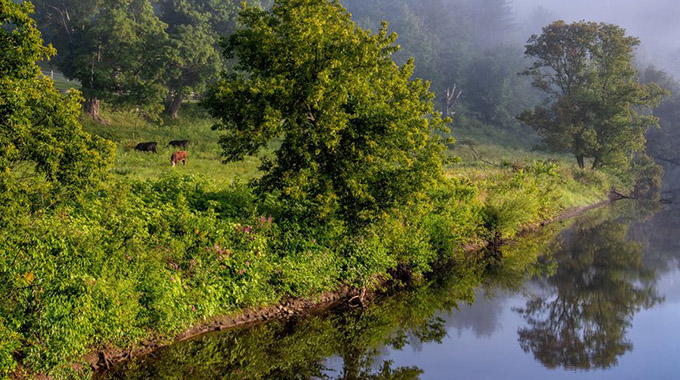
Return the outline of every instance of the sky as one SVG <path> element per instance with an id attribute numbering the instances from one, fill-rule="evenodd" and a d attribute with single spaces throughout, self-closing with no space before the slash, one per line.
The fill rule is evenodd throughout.
<path id="1" fill-rule="evenodd" d="M 625 28 L 629 34 L 640 38 L 643 44 L 639 52 L 641 59 L 649 61 L 677 75 L 680 74 L 680 0 L 511 0 L 515 9 L 517 22 L 521 23 L 529 19 L 536 8 L 541 7 L 548 11 L 552 18 L 568 21 L 582 20 L 613 23 Z"/>

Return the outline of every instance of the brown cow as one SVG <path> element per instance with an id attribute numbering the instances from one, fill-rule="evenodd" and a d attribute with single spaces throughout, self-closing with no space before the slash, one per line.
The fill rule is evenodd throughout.
<path id="1" fill-rule="evenodd" d="M 187 161 L 187 152 L 185 151 L 176 151 L 178 152 L 174 152 L 171 156 L 171 165 L 174 167 L 176 163 L 177 163 L 181 161 L 183 164 L 183 166 L 185 166 Z"/>

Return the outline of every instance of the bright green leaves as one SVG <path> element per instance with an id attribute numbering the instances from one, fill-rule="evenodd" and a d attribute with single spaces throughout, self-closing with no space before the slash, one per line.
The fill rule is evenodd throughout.
<path id="1" fill-rule="evenodd" d="M 18 207 L 22 202 L 18 194 L 34 193 L 38 184 L 46 185 L 51 192 L 75 194 L 88 190 L 105 177 L 113 154 L 112 144 L 83 132 L 79 120 L 81 99 L 78 93 L 71 93 L 65 96 L 60 95 L 49 78 L 43 77 L 35 61 L 49 58 L 54 52 L 51 47 L 44 47 L 38 30 L 29 15 L 33 8 L 27 3 L 19 5 L 7 0 L 2 0 L 0 18 L 4 27 L 0 30 L 0 46 L 3 53 L 0 60 L 0 156 L 0 189 L 3 205 L 13 204 Z M 10 212 L 6 208 L 1 219 L 9 218 Z M 11 198 L 13 202 L 3 202 Z"/>
<path id="2" fill-rule="evenodd" d="M 333 214 L 351 225 L 364 223 L 381 214 L 422 198 L 426 189 L 441 177 L 441 143 L 435 132 L 442 127 L 442 119 L 433 110 L 428 84 L 410 80 L 414 68 L 412 60 L 400 68 L 390 58 L 396 50 L 395 35 L 388 32 L 386 25 L 376 34 L 357 27 L 337 1 L 315 0 L 277 0 L 270 10 L 247 8 L 241 12 L 241 28 L 226 41 L 227 56 L 238 58 L 236 72 L 212 87 L 204 104 L 221 123 L 214 128 L 225 132 L 221 139 L 226 161 L 237 160 L 255 153 L 275 138 L 283 139 L 274 161 L 264 166 L 265 175 L 257 185 L 261 192 L 276 191 L 282 198 L 296 202 L 310 202 L 309 214 L 323 220 Z"/>
<path id="3" fill-rule="evenodd" d="M 526 47 L 526 55 L 535 59 L 534 64 L 523 73 L 532 77 L 534 86 L 549 95 L 546 103 L 532 111 L 526 111 L 519 117 L 521 121 L 535 128 L 545 137 L 548 147 L 554 150 L 570 152 L 575 155 L 580 167 L 584 167 L 586 158 L 593 158 L 593 168 L 609 165 L 627 166 L 632 157 L 630 153 L 643 150 L 645 142 L 644 134 L 649 127 L 658 125 L 658 120 L 642 111 L 658 105 L 664 92 L 656 84 L 644 85 L 639 83 L 638 74 L 632 63 L 634 51 L 640 40 L 625 35 L 625 30 L 615 25 L 586 22 L 568 24 L 558 21 L 544 28 L 540 36 L 532 36 Z"/>

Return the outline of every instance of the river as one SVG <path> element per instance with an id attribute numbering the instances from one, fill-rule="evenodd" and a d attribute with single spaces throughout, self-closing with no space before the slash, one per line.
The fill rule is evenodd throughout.
<path id="1" fill-rule="evenodd" d="M 422 286 L 381 298 L 364 310 L 344 310 L 285 321 L 275 321 L 247 328 L 210 334 L 156 351 L 151 355 L 120 365 L 103 377 L 113 379 L 502 379 L 680 379 L 680 207 L 667 206 L 654 208 L 631 202 L 620 202 L 613 206 L 593 211 L 576 219 L 549 226 L 529 235 L 472 265 L 459 265 L 438 275 Z"/>

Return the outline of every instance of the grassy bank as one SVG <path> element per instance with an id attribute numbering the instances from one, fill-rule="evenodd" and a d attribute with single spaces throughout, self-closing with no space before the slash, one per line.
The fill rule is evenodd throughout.
<path id="1" fill-rule="evenodd" d="M 417 282 L 440 260 L 453 258 L 465 264 L 464 247 L 513 238 L 521 229 L 556 216 L 568 208 L 590 204 L 606 198 L 607 192 L 616 182 L 611 174 L 577 170 L 568 157 L 553 156 L 529 151 L 534 139 L 510 141 L 507 133 L 483 127 L 462 127 L 453 130 L 459 141 L 448 154 L 461 157 L 461 161 L 447 168 L 448 180 L 428 192 L 429 203 L 381 217 L 368 229 L 356 232 L 341 223 L 316 223 L 312 215 L 308 220 L 294 221 L 285 218 L 286 208 L 272 197 L 257 197 L 244 182 L 259 175 L 257 156 L 239 164 L 222 165 L 216 133 L 210 130 L 211 121 L 191 106 L 179 121 L 166 121 L 161 125 L 147 122 L 131 114 L 104 114 L 111 124 L 84 123 L 87 130 L 118 143 L 117 160 L 111 181 L 95 193 L 16 219 L 12 227 L 0 230 L 0 271 L 4 298 L 0 306 L 0 375 L 11 372 L 18 361 L 29 371 L 47 373 L 57 378 L 88 375 L 89 368 L 80 373 L 70 365 L 91 350 L 129 347 L 150 336 L 167 339 L 201 321 L 252 306 L 274 304 L 289 297 L 312 297 L 344 285 L 371 286 L 399 268 Z M 170 168 L 168 140 L 190 139 L 188 166 Z M 157 141 L 161 147 L 157 155 L 132 150 L 136 142 Z"/>

